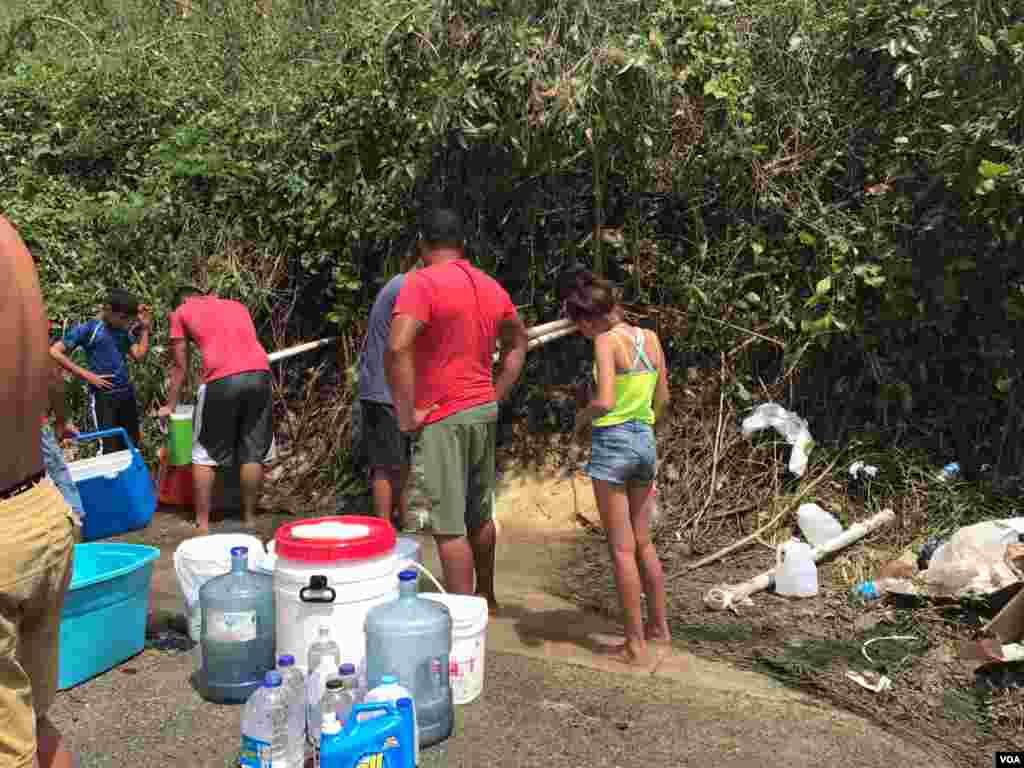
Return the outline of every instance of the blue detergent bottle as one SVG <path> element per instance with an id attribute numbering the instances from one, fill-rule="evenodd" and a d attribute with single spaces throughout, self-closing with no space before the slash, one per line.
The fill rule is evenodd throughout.
<path id="1" fill-rule="evenodd" d="M 416 768 L 414 753 L 414 727 L 412 699 L 403 698 L 394 703 L 388 702 L 355 705 L 343 729 L 325 728 L 321 736 L 320 749 L 320 768 Z"/>

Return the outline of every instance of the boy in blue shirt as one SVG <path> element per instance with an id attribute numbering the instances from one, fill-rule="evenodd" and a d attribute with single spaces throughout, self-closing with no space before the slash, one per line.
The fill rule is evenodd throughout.
<path id="1" fill-rule="evenodd" d="M 120 289 L 112 289 L 99 318 L 76 326 L 61 340 L 51 346 L 51 356 L 64 368 L 89 384 L 91 416 L 96 431 L 123 427 L 137 448 L 140 443 L 140 428 L 136 394 L 128 375 L 128 359 L 141 360 L 148 351 L 151 314 L 148 307 L 140 304 L 133 295 Z M 108 452 L 124 449 L 123 441 L 118 437 L 103 439 L 102 452 Z M 88 362 L 88 369 L 78 366 L 68 356 L 78 348 L 84 349 Z M 133 327 L 137 321 L 141 326 L 138 333 L 133 332 Z"/>

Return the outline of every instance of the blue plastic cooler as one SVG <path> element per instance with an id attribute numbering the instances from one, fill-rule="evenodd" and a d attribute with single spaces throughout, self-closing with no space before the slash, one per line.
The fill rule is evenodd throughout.
<path id="1" fill-rule="evenodd" d="M 69 470 L 81 496 L 85 515 L 82 533 L 83 541 L 88 542 L 143 528 L 148 525 L 157 506 L 156 494 L 150 474 L 142 457 L 122 427 L 80 435 L 77 440 L 83 442 L 119 435 L 128 449 L 70 463 Z"/>

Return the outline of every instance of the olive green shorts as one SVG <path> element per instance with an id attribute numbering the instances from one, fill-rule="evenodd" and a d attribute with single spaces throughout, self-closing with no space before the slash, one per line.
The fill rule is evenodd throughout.
<path id="1" fill-rule="evenodd" d="M 457 413 L 423 428 L 417 441 L 415 462 L 421 467 L 422 488 L 429 502 L 429 529 L 435 534 L 460 536 L 477 529 L 492 519 L 495 485 L 495 460 L 498 410 L 497 403 L 490 403 Z"/>

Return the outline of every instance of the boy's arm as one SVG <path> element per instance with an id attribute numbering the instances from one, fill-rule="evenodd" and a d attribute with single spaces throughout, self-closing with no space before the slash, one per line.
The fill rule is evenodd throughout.
<path id="1" fill-rule="evenodd" d="M 142 305 L 139 307 L 138 318 L 142 327 L 139 336 L 138 341 L 131 346 L 130 352 L 131 357 L 136 361 L 140 361 L 148 352 L 150 344 L 150 332 L 152 320 L 151 311 L 147 305 Z"/>
<path id="2" fill-rule="evenodd" d="M 99 375 L 79 366 L 68 357 L 65 342 L 61 340 L 54 343 L 50 349 L 50 356 L 66 370 L 101 390 L 108 390 L 113 388 L 112 375 Z"/>
<path id="3" fill-rule="evenodd" d="M 186 339 L 171 339 L 170 344 L 173 357 L 173 362 L 169 377 L 169 384 L 166 405 L 160 409 L 160 415 L 165 418 L 175 411 L 179 401 L 182 388 L 186 381 L 190 367 L 188 343 Z"/>
<path id="4" fill-rule="evenodd" d="M 55 433 L 58 438 L 69 438 L 79 434 L 76 428 L 68 422 L 65 397 L 65 382 L 60 367 L 52 366 L 50 385 L 48 391 L 50 408 L 54 415 L 55 425 Z"/>

